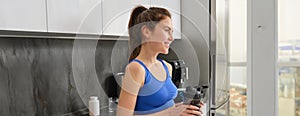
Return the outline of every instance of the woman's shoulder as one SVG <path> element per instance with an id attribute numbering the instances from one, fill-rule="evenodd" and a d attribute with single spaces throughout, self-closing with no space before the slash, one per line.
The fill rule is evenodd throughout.
<path id="1" fill-rule="evenodd" d="M 136 62 L 131 62 L 126 66 L 126 70 L 125 72 L 127 75 L 128 76 L 132 78 L 136 81 L 142 83 L 144 83 L 145 75 L 146 72 L 143 66 Z"/>
<path id="2" fill-rule="evenodd" d="M 137 62 L 131 62 L 126 66 L 126 70 L 127 68 L 130 72 L 134 71 L 132 72 L 145 72 L 144 67 L 140 64 Z"/>

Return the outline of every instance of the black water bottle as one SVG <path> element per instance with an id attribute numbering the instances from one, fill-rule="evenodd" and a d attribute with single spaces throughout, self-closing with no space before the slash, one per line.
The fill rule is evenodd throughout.
<path id="1" fill-rule="evenodd" d="M 201 97 L 201 92 L 199 91 L 197 91 L 194 96 L 190 104 L 191 105 L 192 105 L 196 106 L 200 108 L 201 106 L 200 107 Z"/>
<path id="2" fill-rule="evenodd" d="M 201 88 L 197 87 L 192 87 L 188 86 L 186 89 L 185 97 L 186 99 L 185 103 L 189 103 L 187 104 L 192 105 L 199 107 L 200 109 L 201 95 Z"/>

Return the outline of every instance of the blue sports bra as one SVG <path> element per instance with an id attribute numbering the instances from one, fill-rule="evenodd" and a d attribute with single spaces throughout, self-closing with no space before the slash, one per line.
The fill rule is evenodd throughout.
<path id="1" fill-rule="evenodd" d="M 161 81 L 156 79 L 151 73 L 145 65 L 144 63 L 139 60 L 135 59 L 129 62 L 133 61 L 137 62 L 144 67 L 146 73 L 145 74 L 145 79 L 143 87 L 140 88 L 137 98 L 134 115 L 142 115 L 155 113 L 164 110 L 173 106 L 174 104 L 174 100 L 177 95 L 177 89 L 175 85 L 173 83 L 167 67 L 165 63 L 160 59 L 158 59 L 163 65 L 166 72 L 167 77 L 165 81 Z"/>

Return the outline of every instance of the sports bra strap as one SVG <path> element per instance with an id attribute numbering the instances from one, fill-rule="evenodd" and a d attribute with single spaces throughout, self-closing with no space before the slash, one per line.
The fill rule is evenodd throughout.
<path id="1" fill-rule="evenodd" d="M 143 62 L 137 59 L 134 59 L 129 62 L 131 62 L 135 61 L 142 65 L 147 72 L 146 73 L 150 72 L 146 66 Z M 168 76 L 170 76 L 170 74 L 168 68 L 162 59 L 158 59 L 163 65 L 164 68 Z"/>
<path id="2" fill-rule="evenodd" d="M 169 71 L 167 66 L 162 59 L 158 59 L 163 65 L 165 69 L 168 76 L 170 76 Z"/>

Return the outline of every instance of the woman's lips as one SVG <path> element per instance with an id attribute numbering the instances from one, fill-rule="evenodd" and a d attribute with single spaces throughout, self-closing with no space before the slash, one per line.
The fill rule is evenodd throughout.
<path id="1" fill-rule="evenodd" d="M 164 45 L 169 48 L 171 43 L 169 42 L 164 42 Z"/>

